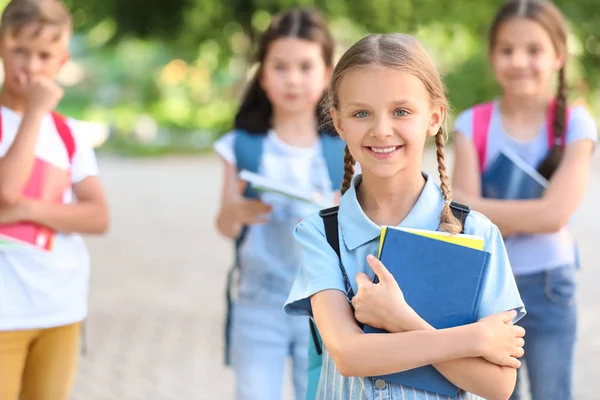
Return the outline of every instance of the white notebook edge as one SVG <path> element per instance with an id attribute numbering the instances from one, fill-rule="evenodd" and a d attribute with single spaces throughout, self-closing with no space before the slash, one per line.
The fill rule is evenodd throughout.
<path id="1" fill-rule="evenodd" d="M 327 204 L 322 200 L 308 196 L 301 191 L 287 184 L 275 183 L 275 184 L 262 175 L 246 170 L 241 170 L 238 175 L 240 179 L 248 182 L 252 186 L 259 190 L 262 188 L 282 194 L 298 200 L 318 205 L 324 208 L 330 207 L 332 205 Z"/>
<path id="2" fill-rule="evenodd" d="M 522 170 L 530 176 L 537 182 L 545 188 L 547 188 L 549 183 L 537 170 L 526 163 L 523 159 L 513 152 L 505 148 L 504 148 L 499 151 L 509 159 Z"/>

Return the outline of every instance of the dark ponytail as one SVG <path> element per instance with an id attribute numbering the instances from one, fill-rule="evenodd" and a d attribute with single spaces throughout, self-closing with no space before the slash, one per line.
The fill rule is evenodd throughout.
<path id="1" fill-rule="evenodd" d="M 549 180 L 559 165 L 564 153 L 564 148 L 562 145 L 563 137 L 566 133 L 567 96 L 566 80 L 565 75 L 565 69 L 564 67 L 560 69 L 558 76 L 558 88 L 556 102 L 550 106 L 555 107 L 554 114 L 554 120 L 552 121 L 554 134 L 554 140 L 552 146 L 545 159 L 540 164 L 538 168 L 538 172 L 547 179 Z"/>

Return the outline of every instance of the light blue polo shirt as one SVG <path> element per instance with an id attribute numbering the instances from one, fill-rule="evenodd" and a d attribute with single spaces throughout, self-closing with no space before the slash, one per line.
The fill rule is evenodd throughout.
<path id="1" fill-rule="evenodd" d="M 294 233 L 300 249 L 301 266 L 284 308 L 287 314 L 312 316 L 310 297 L 323 290 L 345 290 L 339 264 L 338 257 L 327 241 L 322 218 L 316 212 L 303 220 L 296 228 Z M 485 241 L 484 250 L 491 254 L 488 271 L 484 284 L 478 318 L 482 318 L 495 313 L 514 309 L 518 310 L 517 321 L 525 315 L 525 310 L 516 285 L 500 232 L 497 227 L 481 214 L 471 210 L 466 220 L 464 233 L 483 237 Z M 374 274 L 366 262 L 366 255 L 377 255 L 381 227 L 374 223 L 364 214 L 356 196 L 356 188 L 362 180 L 362 175 L 356 175 L 350 188 L 341 199 L 338 215 L 341 259 L 353 286 L 354 292 L 358 290 L 354 277 L 361 271 L 373 278 Z M 433 394 L 395 385 L 386 384 L 383 388 L 371 378 L 347 378 L 340 375 L 326 351 L 324 357 L 324 366 L 319 386 L 319 396 L 330 398 L 334 394 L 344 399 L 364 399 L 379 398 L 387 392 L 398 398 L 430 399 L 437 397 Z M 399 226 L 410 228 L 437 230 L 439 223 L 439 217 L 444 203 L 440 189 L 433 180 L 424 174 L 426 182 L 417 203 Z M 467 393 L 461 393 L 460 398 L 479 398 Z"/>

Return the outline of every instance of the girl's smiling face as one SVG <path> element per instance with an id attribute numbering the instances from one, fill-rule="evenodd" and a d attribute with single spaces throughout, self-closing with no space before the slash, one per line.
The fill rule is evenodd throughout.
<path id="1" fill-rule="evenodd" d="M 338 107 L 331 109 L 334 125 L 341 138 L 346 141 L 351 154 L 360 165 L 363 174 L 372 174 L 378 177 L 390 177 L 403 170 L 420 171 L 426 136 L 433 136 L 437 134 L 443 121 L 444 111 L 442 107 L 433 105 L 428 90 L 420 79 L 410 73 L 397 69 L 374 65 L 352 69 L 345 74 L 340 83 L 337 98 Z"/>

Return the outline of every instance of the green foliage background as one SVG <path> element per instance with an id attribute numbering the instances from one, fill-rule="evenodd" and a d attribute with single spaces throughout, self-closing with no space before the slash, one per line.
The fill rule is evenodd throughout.
<path id="1" fill-rule="evenodd" d="M 301 4 L 317 7 L 326 15 L 338 43 L 338 55 L 366 33 L 399 31 L 414 34 L 426 45 L 446 79 L 453 109 L 457 112 L 473 104 L 499 94 L 487 64 L 487 31 L 491 18 L 501 1 L 481 0 L 298 0 L 65 0 L 73 15 L 76 33 L 71 45 L 73 60 L 81 77 L 67 89 L 67 94 L 60 107 L 61 111 L 77 118 L 108 123 L 112 127 L 113 139 L 120 146 L 143 142 L 162 147 L 205 148 L 215 137 L 229 130 L 236 106 L 252 66 L 253 45 L 273 14 L 283 9 Z M 568 72 L 572 100 L 585 100 L 595 116 L 600 110 L 599 80 L 600 52 L 600 11 L 597 0 L 555 1 L 568 18 L 571 35 L 569 43 L 571 55 Z M 136 136 L 135 132 L 150 124 L 157 133 L 151 137 Z M 0 0 L 1 10 L 8 0 Z"/>

